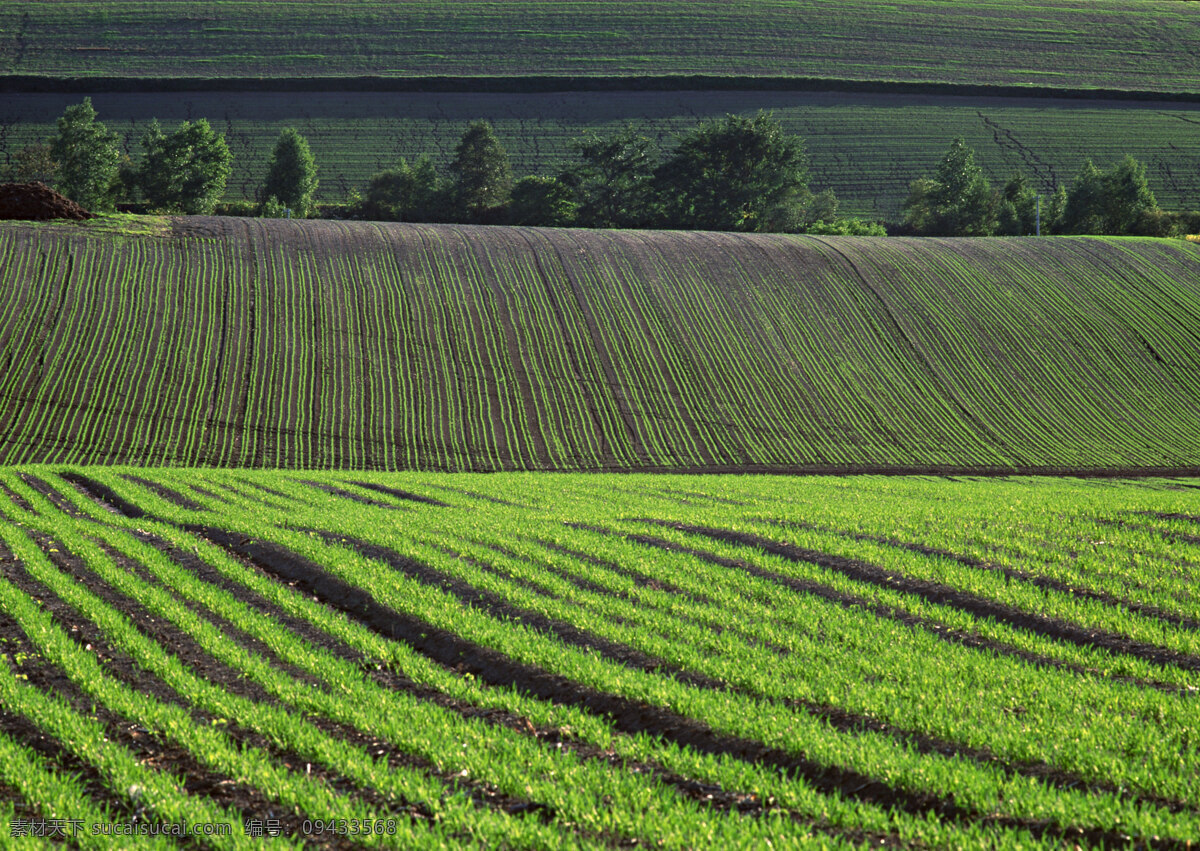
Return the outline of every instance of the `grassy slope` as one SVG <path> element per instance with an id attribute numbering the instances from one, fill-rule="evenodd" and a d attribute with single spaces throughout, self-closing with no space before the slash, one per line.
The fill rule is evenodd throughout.
<path id="1" fill-rule="evenodd" d="M 812 160 L 813 187 L 835 189 L 843 213 L 896 220 L 911 181 L 931 172 L 952 137 L 963 134 L 994 181 L 1003 181 L 1015 170 L 1023 171 L 1045 195 L 1074 177 L 1085 157 L 1106 165 L 1129 153 L 1145 163 L 1158 201 L 1166 210 L 1200 207 L 1200 105 L 1153 103 L 815 93 L 675 92 L 567 93 L 563 94 L 371 93 L 316 93 L 302 97 L 247 93 L 95 94 L 92 98 L 103 122 L 124 135 L 131 156 L 140 156 L 139 138 L 152 117 L 172 128 L 188 118 L 206 116 L 225 134 L 235 158 L 227 198 L 254 199 L 279 132 L 285 126 L 296 126 L 311 143 L 320 169 L 320 195 L 329 202 L 343 201 L 350 189 L 363 189 L 370 174 L 427 151 L 444 166 L 468 123 L 483 116 L 493 123 L 519 174 L 553 173 L 575 160 L 569 143 L 589 130 L 608 133 L 630 119 L 669 150 L 677 136 L 706 117 L 768 109 L 791 131 L 804 138 Z M 5 97 L 0 114 L 0 166 L 21 146 L 54 135 L 56 118 L 80 95 L 24 94 Z"/>
<path id="2" fill-rule="evenodd" d="M 1189 50 L 1200 37 L 1200 21 L 1187 2 L 1143 0 L 1133 5 L 1115 0 L 1019 0 L 969 5 L 949 0 L 912 0 L 884 5 L 871 0 L 769 2 L 530 2 L 496 3 L 471 0 L 449 4 L 418 0 L 329 4 L 245 2 L 99 2 L 24 0 L 0 8 L 0 72 L 57 76 L 305 77 L 326 75 L 457 76 L 708 74 L 758 76 L 798 76 L 859 80 L 902 80 L 1180 91 L 1200 91 L 1200 77 Z"/>
<path id="3" fill-rule="evenodd" d="M 1200 248 L 1185 243 L 1126 240 L 885 240 L 195 219 L 177 222 L 174 237 L 65 226 L 5 226 L 0 232 L 0 462 L 148 463 L 416 469 L 615 469 L 1104 468 L 1200 466 Z"/>

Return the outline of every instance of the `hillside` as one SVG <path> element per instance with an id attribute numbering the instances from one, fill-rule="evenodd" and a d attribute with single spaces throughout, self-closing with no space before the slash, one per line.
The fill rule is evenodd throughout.
<path id="1" fill-rule="evenodd" d="M 4 225 L 0 233 L 0 464 L 42 462 L 450 470 L 946 470 L 1200 468 L 1200 246 L 1179 242 L 1083 238 L 959 240 L 860 239 L 661 232 L 619 232 L 192 218 L 128 233 L 73 225 Z"/>
<path id="2" fill-rule="evenodd" d="M 760 0 L 658 0 L 654 2 L 494 2 L 466 0 L 449 4 L 427 0 L 354 0 L 342 3 L 227 1 L 218 3 L 55 0 L 19 0 L 0 8 L 0 73 L 54 77 L 314 78 L 366 75 L 399 78 L 438 75 L 454 77 L 553 75 L 571 77 L 693 75 L 881 80 L 1200 93 L 1200 72 L 1192 48 L 1200 39 L 1200 20 L 1191 3 L 1174 0 L 1017 0 L 972 4 L 941 0 L 906 0 L 885 4 L 867 0 L 764 2 Z"/>

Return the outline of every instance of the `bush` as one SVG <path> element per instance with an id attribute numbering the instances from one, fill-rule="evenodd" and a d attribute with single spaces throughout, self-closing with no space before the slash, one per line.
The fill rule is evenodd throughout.
<path id="1" fill-rule="evenodd" d="M 215 205 L 213 212 L 214 215 L 238 217 L 252 217 L 258 214 L 259 206 L 249 201 L 224 201 Z"/>
<path id="2" fill-rule="evenodd" d="M 289 208 L 273 195 L 271 195 L 259 206 L 258 216 L 264 218 L 291 218 L 293 214 L 290 208 Z"/>
<path id="3" fill-rule="evenodd" d="M 205 119 L 184 123 L 178 130 L 168 135 L 163 133 L 157 121 L 153 121 L 142 139 L 144 155 L 137 182 L 150 208 L 158 211 L 191 214 L 208 214 L 213 211 L 224 189 L 231 170 L 232 157 L 222 134 L 215 133 Z"/>
<path id="4" fill-rule="evenodd" d="M 513 188 L 509 208 L 509 222 L 518 225 L 553 227 L 568 227 L 575 222 L 578 210 L 571 188 L 558 179 L 538 176 L 528 176 L 517 182 Z"/>
<path id="5" fill-rule="evenodd" d="M 818 221 L 806 227 L 804 233 L 820 235 L 865 236 L 888 236 L 887 231 L 884 225 L 878 222 L 864 221 L 857 218 L 840 218 L 829 222 Z"/>
<path id="6" fill-rule="evenodd" d="M 359 218 L 383 221 L 440 221 L 447 218 L 447 189 L 429 157 L 423 155 L 412 166 L 402 157 L 399 168 L 377 173 L 370 178 L 365 196 L 358 204 L 354 214 Z"/>

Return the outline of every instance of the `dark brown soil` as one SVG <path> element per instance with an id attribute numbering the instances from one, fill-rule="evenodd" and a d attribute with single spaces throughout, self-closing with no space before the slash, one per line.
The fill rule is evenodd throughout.
<path id="1" fill-rule="evenodd" d="M 59 219 L 76 220 L 84 220 L 96 217 L 80 205 L 39 182 L 30 183 L 10 183 L 0 184 L 0 219 L 46 221 Z"/>
<path id="2" fill-rule="evenodd" d="M 200 511 L 206 510 L 202 505 L 182 494 L 161 484 L 148 479 L 127 474 L 122 477 L 129 481 L 142 486 L 164 499 L 179 507 L 187 510 Z"/>

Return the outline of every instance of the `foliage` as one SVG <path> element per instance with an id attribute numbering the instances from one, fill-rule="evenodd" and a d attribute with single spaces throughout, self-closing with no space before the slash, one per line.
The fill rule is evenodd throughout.
<path id="1" fill-rule="evenodd" d="M 222 201 L 217 204 L 213 211 L 213 215 L 239 217 L 254 217 L 259 215 L 261 210 L 261 205 L 250 201 Z"/>
<path id="2" fill-rule="evenodd" d="M 378 173 L 371 177 L 365 194 L 356 207 L 356 217 L 377 220 L 400 221 L 439 221 L 448 213 L 448 187 L 438 173 L 431 159 L 423 155 L 412 164 L 402 157 L 398 168 Z"/>
<path id="3" fill-rule="evenodd" d="M 816 235 L 857 236 L 887 236 L 887 230 L 882 223 L 866 221 L 856 218 L 837 218 L 830 221 L 819 220 L 805 227 L 804 233 Z"/>
<path id="4" fill-rule="evenodd" d="M 761 111 L 753 117 L 730 115 L 721 120 L 705 122 L 683 137 L 672 154 L 655 171 L 654 182 L 663 212 L 662 221 L 666 227 L 710 230 L 770 232 L 796 229 L 807 192 L 807 158 L 801 138 L 788 135 L 775 118 Z"/>
<path id="5" fill-rule="evenodd" d="M 184 123 L 172 134 L 165 134 L 157 122 L 153 122 L 142 138 L 143 157 L 138 173 L 137 184 L 150 208 L 157 211 L 190 214 L 210 214 L 220 199 L 230 173 L 232 156 L 222 134 L 215 133 L 205 118 Z"/>
<path id="6" fill-rule="evenodd" d="M 92 211 L 108 211 L 113 209 L 120 188 L 119 179 L 120 160 L 119 137 L 96 120 L 96 113 L 89 98 L 85 97 L 82 103 L 67 108 L 57 122 L 58 134 L 50 143 L 49 157 L 58 165 L 58 176 L 55 185 L 58 191 Z"/>
<path id="7" fill-rule="evenodd" d="M 264 218 L 291 218 L 292 211 L 274 195 L 271 195 L 261 204 L 258 213 L 259 217 Z"/>
<path id="8" fill-rule="evenodd" d="M 1127 234 L 1135 232 L 1144 215 L 1158 208 L 1156 199 L 1148 184 L 1144 166 L 1131 156 L 1127 156 L 1107 170 L 1100 170 L 1088 158 L 1068 191 L 1060 228 L 1066 233 L 1109 234 Z"/>
<path id="9" fill-rule="evenodd" d="M 1039 217 L 1038 196 L 1023 174 L 1017 173 L 1011 177 L 1002 190 L 999 201 L 998 234 L 1011 236 L 1036 235 L 1039 230 Z M 1050 210 L 1044 210 L 1040 222 L 1041 233 L 1050 233 L 1054 225 L 1054 219 L 1045 215 Z"/>
<path id="10" fill-rule="evenodd" d="M 489 122 L 476 120 L 467 129 L 455 150 L 455 155 L 449 166 L 451 180 L 450 193 L 453 215 L 461 220 L 473 223 L 495 222 L 508 201 L 512 184 L 512 174 L 508 156 Z"/>
<path id="11" fill-rule="evenodd" d="M 572 189 L 555 177 L 527 176 L 514 185 L 509 206 L 509 221 L 516 225 L 552 227 L 568 227 L 575 223 L 579 211 Z"/>
<path id="12" fill-rule="evenodd" d="M 20 183 L 39 182 L 53 187 L 60 172 L 60 164 L 53 158 L 50 142 L 27 144 L 13 154 L 13 161 L 8 170 L 7 180 Z"/>
<path id="13" fill-rule="evenodd" d="M 571 144 L 579 161 L 563 173 L 560 181 L 574 190 L 578 210 L 577 217 L 580 225 L 592 228 L 632 228 L 649 226 L 655 217 L 652 179 L 659 155 L 657 147 L 649 138 L 639 133 L 632 123 L 627 123 L 620 130 L 603 137 L 591 131 Z"/>
<path id="14" fill-rule="evenodd" d="M 307 140 L 293 128 L 288 127 L 282 131 L 273 153 L 261 194 L 263 198 L 273 197 L 292 211 L 293 216 L 300 218 L 308 217 L 315 209 L 315 194 L 318 187 L 317 168 Z"/>
<path id="15" fill-rule="evenodd" d="M 840 215 L 899 222 L 900 207 L 914 178 L 931 175 L 936 157 L 954 135 L 964 135 L 984 172 L 999 179 L 1024 168 L 1031 187 L 1042 195 L 1043 219 L 1057 183 L 1069 183 L 1086 156 L 1107 164 L 1129 154 L 1144 162 L 1159 205 L 1181 211 L 1198 205 L 1200 173 L 1187 145 L 1179 145 L 1177 129 L 1190 114 L 1181 104 L 1148 111 L 1131 102 L 1090 101 L 1076 108 L 1048 109 L 1017 101 L 948 99 L 949 103 L 909 102 L 897 110 L 893 95 L 807 93 L 657 92 L 587 92 L 555 101 L 553 108 L 531 120 L 523 112 L 527 94 L 355 93 L 354 115 L 347 115 L 346 97 L 338 93 L 307 93 L 301 100 L 262 93 L 189 94 L 185 102 L 197 116 L 220 117 L 235 158 L 225 197 L 259 202 L 264 171 L 281 130 L 300 121 L 322 172 L 318 196 L 325 203 L 341 201 L 353 187 L 363 192 L 372 173 L 428 151 L 442 168 L 441 151 L 452 152 L 469 117 L 489 117 L 510 155 L 515 175 L 557 175 L 577 161 L 571 143 L 588 127 L 603 135 L 620 127 L 625 118 L 636 117 L 638 133 L 667 145 L 702 119 L 769 107 L 789 132 L 802 134 L 811 160 L 811 183 L 836 190 Z M 110 127 L 125 130 L 137 156 L 137 141 L 147 124 L 146 111 L 157 111 L 166 127 L 190 116 L 178 94 L 106 94 L 103 115 Z M 36 99 L 13 99 L 9 136 L 0 138 L 0 165 L 21 146 L 52 135 L 55 115 Z"/>
<path id="16" fill-rule="evenodd" d="M 933 178 L 917 180 L 911 186 L 909 196 L 903 206 L 904 222 L 920 234 L 950 236 L 987 236 L 995 233 L 998 225 L 998 200 L 980 167 L 975 163 L 974 154 L 962 137 L 956 137 L 943 157 Z"/>

